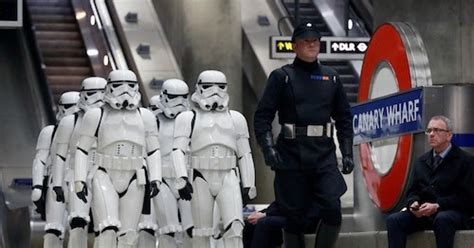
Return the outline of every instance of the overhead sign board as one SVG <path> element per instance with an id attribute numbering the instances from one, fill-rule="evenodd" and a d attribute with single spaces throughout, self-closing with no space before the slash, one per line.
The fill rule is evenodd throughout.
<path id="1" fill-rule="evenodd" d="M 23 8 L 23 1 L 21 0 L 0 0 L 0 29 L 3 28 L 15 28 L 20 27 L 22 26 Z"/>
<path id="2" fill-rule="evenodd" d="M 362 60 L 367 49 L 370 38 L 361 37 L 323 37 L 321 40 L 321 49 L 318 58 L 323 59 L 343 59 Z M 272 36 L 270 39 L 270 59 L 291 59 L 295 57 L 292 47 L 291 36 Z"/>

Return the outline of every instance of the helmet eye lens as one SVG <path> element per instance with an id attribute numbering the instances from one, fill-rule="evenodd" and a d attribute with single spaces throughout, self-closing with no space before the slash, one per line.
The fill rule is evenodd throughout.
<path id="1" fill-rule="evenodd" d="M 224 90 L 226 88 L 226 84 L 216 84 L 220 89 Z"/>
<path id="2" fill-rule="evenodd" d="M 91 96 L 95 94 L 97 92 L 93 91 L 88 91 L 90 92 L 86 92 L 86 96 Z"/>
<path id="3" fill-rule="evenodd" d="M 112 83 L 111 86 L 113 88 L 117 88 L 121 86 L 123 84 L 119 83 Z"/>
<path id="4" fill-rule="evenodd" d="M 128 86 L 132 88 L 134 88 L 136 84 L 132 83 L 129 83 Z"/>
<path id="5" fill-rule="evenodd" d="M 187 94 L 181 95 L 168 94 L 168 96 L 167 94 L 168 99 L 174 99 L 178 97 L 183 97 L 185 100 L 187 98 Z"/>
<path id="6" fill-rule="evenodd" d="M 201 84 L 201 86 L 203 89 L 207 89 L 213 86 L 211 85 L 213 84 Z"/>
<path id="7" fill-rule="evenodd" d="M 62 106 L 66 109 L 68 109 L 74 106 L 76 104 L 63 104 Z"/>

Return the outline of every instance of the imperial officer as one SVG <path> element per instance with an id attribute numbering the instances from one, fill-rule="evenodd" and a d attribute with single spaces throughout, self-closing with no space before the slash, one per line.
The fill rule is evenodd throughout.
<path id="1" fill-rule="evenodd" d="M 292 44 L 296 57 L 293 62 L 275 70 L 269 76 L 265 89 L 257 107 L 254 120 L 254 127 L 257 140 L 262 149 L 266 164 L 275 171 L 274 187 L 276 200 L 287 218 L 284 236 L 286 247 L 304 247 L 303 230 L 305 216 L 312 211 L 312 206 L 319 207 L 322 220 L 316 233 L 316 247 L 333 247 L 337 239 L 342 220 L 340 198 L 348 189 L 338 169 L 335 151 L 336 147 L 333 138 L 335 125 L 342 155 L 343 173 L 348 174 L 352 172 L 354 166 L 352 153 L 353 135 L 350 107 L 341 82 L 337 73 L 329 67 L 321 65 L 317 58 L 320 50 L 320 41 L 321 35 L 313 22 L 303 22 L 295 28 L 292 38 Z M 272 122 L 278 110 L 279 123 L 282 128 L 275 145 L 272 133 Z"/>

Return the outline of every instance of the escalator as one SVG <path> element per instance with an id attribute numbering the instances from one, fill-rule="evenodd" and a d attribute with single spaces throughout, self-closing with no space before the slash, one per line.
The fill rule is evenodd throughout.
<path id="1" fill-rule="evenodd" d="M 349 62 L 350 61 L 336 60 L 327 60 L 325 61 L 320 61 L 322 65 L 326 65 L 336 70 L 340 77 L 340 79 L 343 84 L 349 101 L 351 105 L 356 103 L 357 99 L 359 80 L 357 73 Z M 329 28 L 323 17 L 312 1 L 303 1 L 299 3 L 299 21 L 310 21 L 316 24 L 322 36 L 333 36 L 333 34 Z M 293 26 L 296 26 L 295 11 L 295 0 L 281 0 L 281 1 L 289 16 L 289 18 Z"/>
<path id="2" fill-rule="evenodd" d="M 72 6 L 70 0 L 28 0 L 26 3 L 36 41 L 37 48 L 40 55 L 41 63 L 42 68 L 55 102 L 57 101 L 61 93 L 71 90 L 79 90 L 81 81 L 86 77 L 93 76 L 93 72 L 89 60 L 84 44 L 83 39 L 76 20 L 76 16 Z"/>

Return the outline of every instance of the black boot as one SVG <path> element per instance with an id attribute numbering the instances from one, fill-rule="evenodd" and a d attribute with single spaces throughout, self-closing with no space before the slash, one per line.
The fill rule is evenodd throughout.
<path id="1" fill-rule="evenodd" d="M 335 244 L 337 240 L 339 232 L 341 227 L 339 226 L 333 226 L 325 224 L 321 222 L 316 232 L 315 248 L 331 248 L 335 247 Z"/>
<path id="2" fill-rule="evenodd" d="M 284 234 L 284 247 L 287 248 L 305 248 L 304 236 L 302 233 L 296 234 L 285 231 Z"/>

